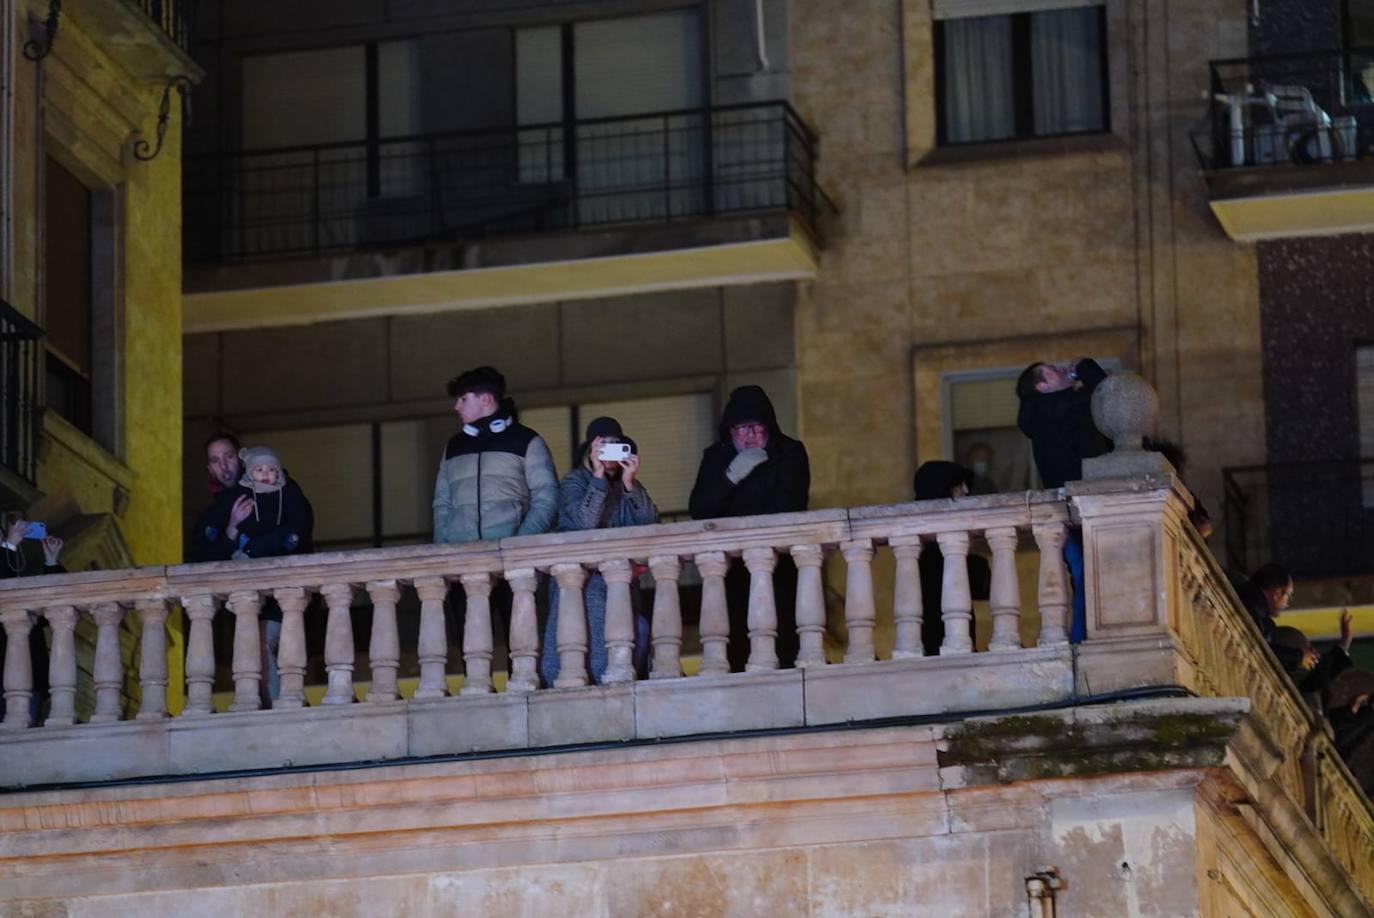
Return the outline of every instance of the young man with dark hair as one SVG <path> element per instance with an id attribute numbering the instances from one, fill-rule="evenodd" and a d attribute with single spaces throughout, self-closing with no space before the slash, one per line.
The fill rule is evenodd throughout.
<path id="1" fill-rule="evenodd" d="M 490 366 L 470 369 L 449 381 L 447 388 L 462 426 L 449 441 L 438 469 L 433 500 L 433 527 L 435 543 L 454 543 L 542 533 L 553 530 L 558 511 L 558 480 L 551 455 L 543 438 L 520 423 L 514 401 L 506 396 L 504 376 Z"/>
<path id="2" fill-rule="evenodd" d="M 516 405 L 506 394 L 505 377 L 489 365 L 462 372 L 447 383 L 461 427 L 449 440 L 439 465 L 433 497 L 433 536 L 435 543 L 458 543 L 553 531 L 558 517 L 558 476 L 546 442 L 534 431 L 519 423 Z M 489 599 L 493 622 L 493 646 L 508 648 L 512 595 L 506 581 L 498 579 Z M 462 638 L 467 598 L 461 591 L 452 595 L 446 614 L 451 641 Z"/>
<path id="3" fill-rule="evenodd" d="M 1044 488 L 1056 489 L 1082 477 L 1082 460 L 1105 454 L 1109 448 L 1106 438 L 1098 431 L 1091 417 L 1091 399 L 1094 390 L 1108 375 L 1094 360 L 1082 358 L 1066 365 L 1037 362 L 1027 367 L 1018 378 L 1016 389 L 1019 400 L 1018 427 L 1031 440 L 1033 456 Z M 1083 546 L 1081 532 L 1074 528 L 1065 543 L 1064 553 L 1073 587 L 1072 609 L 1069 636 L 1070 643 L 1079 643 L 1086 638 L 1086 612 Z"/>

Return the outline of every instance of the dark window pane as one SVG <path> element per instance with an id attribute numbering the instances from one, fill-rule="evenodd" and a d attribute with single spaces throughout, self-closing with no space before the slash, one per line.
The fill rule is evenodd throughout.
<path id="1" fill-rule="evenodd" d="M 80 373 L 89 375 L 91 362 L 91 326 L 92 306 L 91 261 L 92 204 L 90 191 L 71 173 L 53 159 L 46 161 L 45 230 L 45 276 L 46 290 L 44 319 L 48 346 L 60 353 L 69 365 Z"/>
<path id="2" fill-rule="evenodd" d="M 1101 7 L 1084 8 L 1031 13 L 1031 51 L 1035 125 L 1035 133 L 1040 136 L 1097 131 L 1105 129 L 1102 82 Z"/>
<path id="3" fill-rule="evenodd" d="M 1013 90 L 1012 18 L 1007 16 L 947 20 L 942 23 L 944 47 L 944 118 L 946 139 L 950 144 L 1005 139 L 1015 136 L 1015 108 Z"/>

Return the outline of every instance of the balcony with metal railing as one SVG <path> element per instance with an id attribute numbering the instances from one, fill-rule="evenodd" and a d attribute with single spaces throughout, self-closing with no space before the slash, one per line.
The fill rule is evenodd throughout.
<path id="1" fill-rule="evenodd" d="M 1358 460 L 1299 462 L 1227 468 L 1223 470 L 1227 561 L 1236 571 L 1249 571 L 1269 560 L 1279 561 L 1299 579 L 1368 578 L 1374 574 L 1374 459 Z M 1374 597 L 1374 591 L 1365 590 L 1365 598 Z"/>
<path id="2" fill-rule="evenodd" d="M 1207 178 L 1213 211 L 1232 238 L 1247 241 L 1309 234 L 1368 231 L 1373 224 L 1371 198 L 1374 194 L 1374 48 L 1348 49 L 1211 62 L 1207 120 L 1193 134 L 1193 143 Z"/>
<path id="3" fill-rule="evenodd" d="M 234 309 L 264 311 L 276 287 L 292 289 L 270 307 L 274 315 L 289 312 L 333 280 L 391 279 L 394 284 L 370 297 L 368 308 L 383 310 L 397 303 L 497 303 L 530 298 L 546 287 L 565 298 L 652 285 L 659 289 L 708 283 L 714 278 L 798 279 L 813 276 L 827 199 L 816 183 L 817 137 L 785 101 L 502 128 L 189 156 L 184 161 L 184 215 L 188 329 L 207 329 L 234 320 Z M 480 282 L 462 272 L 484 268 Z M 255 291 L 248 299 L 234 295 L 239 289 Z"/>
<path id="4" fill-rule="evenodd" d="M 39 374 L 43 356 L 41 342 L 44 332 L 40 327 L 7 303 L 0 301 L 0 466 L 20 482 L 32 486 L 36 480 L 36 449 L 41 421 L 41 407 L 39 401 Z"/>

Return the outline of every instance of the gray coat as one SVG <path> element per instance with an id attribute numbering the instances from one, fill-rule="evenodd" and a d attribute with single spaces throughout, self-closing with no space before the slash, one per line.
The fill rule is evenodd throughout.
<path id="1" fill-rule="evenodd" d="M 541 533 L 552 530 L 558 506 L 558 483 L 553 461 L 545 441 L 533 431 L 513 420 L 513 406 L 505 405 L 506 409 L 473 425 L 467 425 L 449 441 L 437 473 L 433 503 L 433 526 L 435 543 L 455 543 Z"/>
<path id="2" fill-rule="evenodd" d="M 658 522 L 658 509 L 642 484 L 637 483 L 633 491 L 626 493 L 617 481 L 598 479 L 586 468 L 578 468 L 568 474 L 559 486 L 559 531 L 577 531 L 653 524 Z M 588 623 L 588 668 L 593 682 L 599 682 L 607 665 L 604 633 L 607 593 L 605 581 L 599 573 L 591 573 L 584 587 L 584 600 Z M 556 581 L 550 579 L 550 607 L 541 655 L 541 673 L 547 685 L 551 685 L 558 674 L 560 662 L 556 645 L 559 591 Z M 637 637 L 643 640 L 647 637 L 636 624 Z M 632 601 L 637 603 L 638 591 L 632 590 Z"/>

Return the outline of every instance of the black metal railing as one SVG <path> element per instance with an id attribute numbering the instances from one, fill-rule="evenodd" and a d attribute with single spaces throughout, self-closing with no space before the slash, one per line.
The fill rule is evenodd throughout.
<path id="1" fill-rule="evenodd" d="M 192 34 L 193 16 L 195 4 L 194 0 L 125 0 L 125 2 L 137 7 L 180 47 L 189 53 Z"/>
<path id="2" fill-rule="evenodd" d="M 185 250 L 187 261 L 216 262 L 285 255 L 329 253 L 484 237 L 667 222 L 718 214 L 784 211 L 797 215 L 813 233 L 823 197 L 815 182 L 816 137 L 785 101 L 526 126 L 186 157 L 184 166 Z"/>
<path id="3" fill-rule="evenodd" d="M 36 443 L 40 420 L 39 387 L 42 329 L 7 303 L 0 301 L 0 464 L 30 483 L 35 483 Z"/>
<path id="4" fill-rule="evenodd" d="M 1342 577 L 1374 574 L 1374 459 L 1362 460 L 1288 463 L 1223 469 L 1227 560 L 1234 570 L 1247 572 L 1269 560 L 1281 562 L 1297 577 Z"/>
<path id="5" fill-rule="evenodd" d="M 1217 61 L 1210 63 L 1209 118 L 1191 137 L 1205 170 L 1350 161 L 1374 157 L 1374 48 L 1355 49 Z"/>

